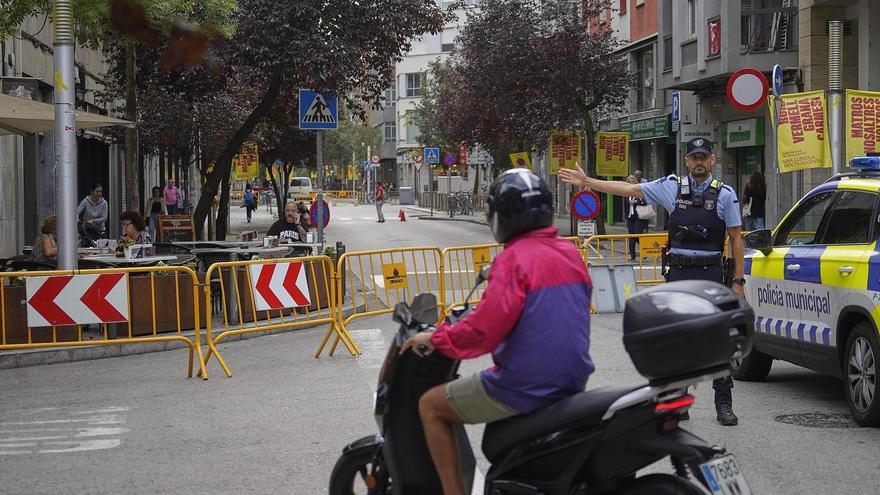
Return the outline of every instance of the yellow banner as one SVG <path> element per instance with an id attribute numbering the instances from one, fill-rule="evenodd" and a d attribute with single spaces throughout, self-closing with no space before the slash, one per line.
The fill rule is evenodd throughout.
<path id="1" fill-rule="evenodd" d="M 780 172 L 789 172 L 813 168 L 825 168 L 831 166 L 830 142 L 827 131 L 827 116 L 824 91 L 815 91 L 805 93 L 782 95 L 779 111 L 777 151 Z M 773 98 L 769 98 L 771 119 L 775 118 Z"/>
<path id="2" fill-rule="evenodd" d="M 625 132 L 598 132 L 596 138 L 596 163 L 598 176 L 621 176 L 626 177 L 628 174 L 628 149 L 629 133 Z"/>
<path id="3" fill-rule="evenodd" d="M 406 288 L 408 285 L 407 273 L 405 263 L 400 262 L 396 263 L 383 264 L 382 267 L 383 275 L 386 289 Z"/>
<path id="4" fill-rule="evenodd" d="M 350 164 L 348 166 L 347 164 L 346 179 L 349 180 L 353 180 L 354 178 L 354 166 Z"/>
<path id="5" fill-rule="evenodd" d="M 865 156 L 869 153 L 880 151 L 880 92 L 875 92 L 851 90 L 846 90 L 846 120 L 845 139 L 847 167 L 850 158 Z"/>
<path id="6" fill-rule="evenodd" d="M 249 142 L 244 144 L 238 154 L 234 156 L 232 164 L 235 175 L 235 180 L 249 180 L 259 175 L 259 157 L 257 143 Z"/>
<path id="7" fill-rule="evenodd" d="M 516 168 L 527 168 L 531 170 L 532 166 L 529 154 L 524 152 L 519 153 L 512 153 L 509 155 L 511 162 L 512 166 Z"/>
<path id="8" fill-rule="evenodd" d="M 550 173 L 555 176 L 561 168 L 574 168 L 575 163 L 582 164 L 582 142 L 580 133 L 576 132 L 562 131 L 551 132 L 549 147 Z"/>

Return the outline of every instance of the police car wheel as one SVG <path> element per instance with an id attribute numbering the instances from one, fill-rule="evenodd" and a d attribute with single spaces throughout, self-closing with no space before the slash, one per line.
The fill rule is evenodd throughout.
<path id="1" fill-rule="evenodd" d="M 864 323 L 855 326 L 848 338 L 844 358 L 843 366 L 844 386 L 848 405 L 853 416 L 860 425 L 867 426 L 880 426 L 880 401 L 878 397 L 880 393 L 880 383 L 877 376 L 877 360 L 880 356 L 880 348 L 876 333 L 871 325 Z"/>
<path id="2" fill-rule="evenodd" d="M 735 379 L 743 381 L 764 381 L 771 370 L 773 358 L 761 352 L 756 349 L 752 349 L 748 356 L 742 359 L 738 359 L 731 361 L 731 374 Z"/>

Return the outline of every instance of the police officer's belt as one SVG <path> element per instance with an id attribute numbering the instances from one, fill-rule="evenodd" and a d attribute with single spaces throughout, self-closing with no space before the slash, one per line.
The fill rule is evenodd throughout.
<path id="1" fill-rule="evenodd" d="M 669 265 L 676 266 L 696 266 L 700 267 L 707 266 L 721 265 L 723 261 L 721 255 L 711 256 L 688 256 L 670 253 L 669 256 Z"/>

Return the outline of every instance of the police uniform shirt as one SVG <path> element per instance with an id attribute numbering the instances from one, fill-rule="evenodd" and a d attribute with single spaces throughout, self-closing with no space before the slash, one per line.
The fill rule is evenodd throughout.
<path id="1" fill-rule="evenodd" d="M 647 203 L 651 205 L 657 204 L 662 206 L 671 215 L 676 206 L 676 200 L 680 188 L 677 176 L 673 174 L 647 183 L 639 184 L 642 192 Z M 741 226 L 742 222 L 739 209 L 739 201 L 733 189 L 727 185 L 723 185 L 719 193 L 716 208 L 716 212 L 720 219 L 724 221 L 726 228 Z M 719 251 L 706 251 L 676 248 L 671 248 L 670 253 L 687 256 L 706 256 L 721 255 Z M 693 177 L 689 175 L 691 191 L 696 192 L 705 192 L 714 178 L 710 175 L 706 180 L 698 185 Z"/>

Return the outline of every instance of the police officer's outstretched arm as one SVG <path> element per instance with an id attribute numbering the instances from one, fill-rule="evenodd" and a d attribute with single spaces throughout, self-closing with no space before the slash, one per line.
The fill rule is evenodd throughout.
<path id="1" fill-rule="evenodd" d="M 727 227 L 728 236 L 730 240 L 730 254 L 734 262 L 734 279 L 744 279 L 744 245 L 742 235 L 742 226 Z M 744 289 L 742 285 L 735 283 L 732 286 L 733 292 L 739 295 L 744 295 Z"/>
<path id="2" fill-rule="evenodd" d="M 596 191 L 608 193 L 620 196 L 644 198 L 640 184 L 633 184 L 622 181 L 607 181 L 588 177 L 584 171 L 579 165 L 575 165 L 574 169 L 563 168 L 558 171 L 559 177 L 565 182 L 576 186 L 587 187 Z"/>

